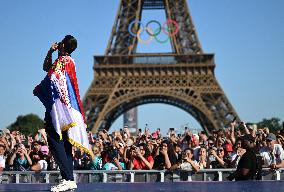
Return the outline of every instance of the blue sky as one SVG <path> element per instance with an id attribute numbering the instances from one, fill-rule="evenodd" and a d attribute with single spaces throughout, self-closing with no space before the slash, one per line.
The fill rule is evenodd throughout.
<path id="1" fill-rule="evenodd" d="M 72 34 L 79 40 L 78 48 L 73 55 L 77 64 L 77 73 L 81 96 L 83 97 L 93 78 L 93 56 L 104 54 L 118 7 L 119 1 L 115 0 L 56 1 L 20 0 L 1 0 L 0 5 L 0 37 L 1 41 L 0 54 L 0 91 L 0 128 L 4 128 L 16 120 L 16 116 L 34 113 L 43 118 L 44 109 L 39 100 L 32 95 L 32 90 L 43 78 L 45 74 L 42 70 L 42 62 L 52 42 L 59 41 L 67 34 Z M 284 0 L 188 0 L 190 10 L 204 53 L 215 53 L 216 77 L 233 106 L 244 121 L 257 122 L 264 118 L 279 117 L 283 122 L 284 118 L 284 91 L 283 87 L 284 77 Z M 186 124 L 190 127 L 199 128 L 198 123 L 187 113 L 173 106 L 157 104 L 139 106 L 139 127 L 143 128 L 146 122 L 152 130 L 161 127 L 164 132 L 170 127 L 180 128 Z M 143 52 L 147 51 L 151 52 L 156 51 L 161 52 L 170 50 L 170 46 L 152 43 L 146 46 L 139 44 L 138 51 Z M 143 16 L 143 20 L 156 19 L 163 22 L 164 16 L 160 11 L 146 11 Z M 111 129 L 122 127 L 122 121 L 120 117 Z"/>

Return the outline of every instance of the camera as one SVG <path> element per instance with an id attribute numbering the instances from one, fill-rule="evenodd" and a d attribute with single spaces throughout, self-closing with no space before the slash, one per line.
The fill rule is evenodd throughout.
<path id="1" fill-rule="evenodd" d="M 132 150 L 136 150 L 138 148 L 134 145 L 133 145 L 129 148 Z"/>
<path id="2" fill-rule="evenodd" d="M 190 135 L 186 135 L 185 138 L 186 141 L 189 142 L 191 141 L 191 136 Z"/>
<path id="3" fill-rule="evenodd" d="M 210 162 L 215 161 L 216 161 L 216 159 L 213 155 L 213 151 L 217 151 L 217 148 L 215 147 L 210 147 L 209 150 L 209 158 Z"/>
<path id="4" fill-rule="evenodd" d="M 18 149 L 22 149 L 23 148 L 23 144 L 19 143 L 16 145 L 17 150 Z"/>
<path id="5" fill-rule="evenodd" d="M 118 150 L 117 149 L 113 149 L 109 151 L 108 154 L 110 158 L 111 159 L 118 158 Z"/>

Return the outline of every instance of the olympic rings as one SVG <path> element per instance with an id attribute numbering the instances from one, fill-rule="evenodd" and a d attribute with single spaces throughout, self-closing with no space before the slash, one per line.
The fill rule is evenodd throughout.
<path id="1" fill-rule="evenodd" d="M 138 24 L 142 25 L 143 29 L 144 27 L 144 26 L 142 22 L 140 21 L 135 20 L 133 21 L 132 21 L 128 27 L 128 30 L 131 35 L 135 37 L 138 36 L 132 32 L 132 28 L 133 24 L 137 23 Z M 138 31 L 137 32 L 138 34 Z"/>
<path id="2" fill-rule="evenodd" d="M 145 27 L 144 28 L 144 24 L 141 21 L 135 20 L 130 23 L 128 27 L 128 30 L 131 36 L 132 35 L 133 37 L 137 37 L 139 43 L 148 44 L 154 39 L 159 43 L 165 43 L 172 37 L 177 34 L 179 30 L 179 26 L 177 22 L 171 19 L 169 19 L 162 25 L 156 20 L 152 20 L 147 23 Z M 162 32 L 168 36 L 168 38 L 164 40 L 160 40 L 156 37 Z M 141 35 L 145 30 L 150 37 L 146 40 L 142 40 Z M 154 23 L 159 27 L 154 30 L 153 31 L 151 27 L 150 29 L 150 24 L 151 24 Z M 136 34 L 134 31 L 133 33 L 133 28 L 136 28 Z M 140 25 L 138 29 L 137 30 L 137 25 Z M 136 24 L 135 27 L 132 25 Z M 172 27 L 173 25 L 174 27 L 174 28 Z"/>
<path id="3" fill-rule="evenodd" d="M 156 37 L 158 36 L 154 36 L 155 40 L 159 43 L 163 44 L 167 42 L 168 42 L 171 37 L 169 35 L 166 40 L 160 40 Z M 157 30 L 157 29 L 156 28 L 156 30 Z M 156 31 L 155 32 L 156 34 Z"/>
<path id="4" fill-rule="evenodd" d="M 144 44 L 148 44 L 153 40 L 154 36 L 150 36 L 150 38 L 146 40 L 142 40 L 140 35 L 142 31 L 146 31 L 144 30 L 149 31 L 152 33 L 153 33 L 152 29 L 145 27 L 147 28 L 140 28 L 137 33 L 137 37 L 138 41 Z"/>
<path id="5" fill-rule="evenodd" d="M 177 22 L 171 19 L 168 19 L 163 25 L 163 29 L 162 27 L 163 32 L 169 36 L 170 37 L 174 36 L 179 31 L 179 27 Z M 170 25 L 168 24 L 173 23 L 175 25 L 175 29 L 173 33 L 171 33 L 171 34 L 165 31 L 165 25 Z M 170 30 L 171 32 L 171 29 Z"/>
<path id="6" fill-rule="evenodd" d="M 146 26 L 146 30 L 151 23 L 155 23 L 159 25 L 158 31 L 153 34 L 151 33 L 147 30 L 145 31 L 151 36 L 157 36 L 161 31 L 161 25 L 158 21 L 154 20 L 152 20 L 148 22 Z"/>

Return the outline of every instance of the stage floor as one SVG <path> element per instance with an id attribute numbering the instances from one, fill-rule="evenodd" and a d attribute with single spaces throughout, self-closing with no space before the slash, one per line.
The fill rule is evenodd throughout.
<path id="1" fill-rule="evenodd" d="M 74 190 L 77 192 L 101 191 L 130 192 L 148 192 L 152 191 L 169 192 L 218 192 L 259 192 L 284 191 L 284 181 L 254 181 L 232 182 L 225 182 L 227 181 L 219 182 L 206 182 L 203 181 L 199 182 L 178 182 L 156 183 L 104 183 L 82 184 L 78 184 L 78 189 Z M 25 191 L 33 191 L 31 192 L 40 191 L 50 191 L 51 184 L 0 184 L 0 192 Z"/>

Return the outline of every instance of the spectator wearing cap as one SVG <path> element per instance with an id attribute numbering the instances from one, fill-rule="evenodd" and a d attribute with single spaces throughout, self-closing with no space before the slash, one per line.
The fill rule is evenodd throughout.
<path id="1" fill-rule="evenodd" d="M 227 167 L 233 167 L 232 163 L 233 159 L 233 148 L 232 144 L 228 143 L 226 143 L 224 147 L 225 151 L 225 155 L 224 160 L 227 165 Z"/>
<path id="2" fill-rule="evenodd" d="M 40 152 L 38 156 L 39 160 L 36 163 L 31 166 L 31 170 L 36 171 L 45 171 L 47 170 L 49 166 L 48 163 L 50 162 L 49 159 L 48 152 L 42 152 L 41 150 L 41 154 Z M 47 146 L 41 146 L 44 148 Z M 44 150 L 46 150 L 45 148 Z"/>
<path id="3" fill-rule="evenodd" d="M 42 147 L 41 145 L 41 150 L 42 154 L 48 156 L 49 154 L 49 147 L 45 145 L 43 145 Z"/>
<path id="4" fill-rule="evenodd" d="M 257 160 L 256 155 L 254 151 L 254 139 L 252 135 L 248 134 L 242 136 L 242 148 L 246 149 L 246 151 L 242 156 L 238 164 L 237 169 L 234 173 L 229 176 L 228 179 L 231 180 L 235 179 L 236 181 L 245 180 L 252 180 L 255 178 L 257 170 Z"/>
<path id="5" fill-rule="evenodd" d="M 284 168 L 284 152 L 282 146 L 279 144 L 278 143 L 275 134 L 271 133 L 269 133 L 266 138 L 267 147 L 263 148 L 260 153 L 263 159 L 264 164 L 263 165 L 267 167 L 267 166 L 273 169 Z"/>

